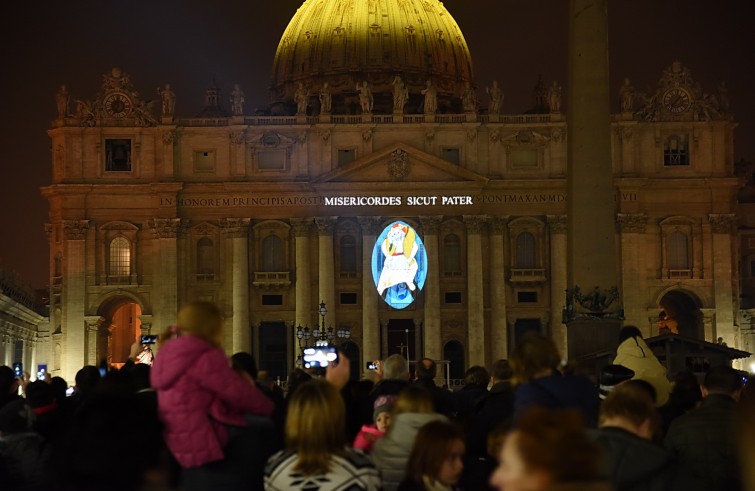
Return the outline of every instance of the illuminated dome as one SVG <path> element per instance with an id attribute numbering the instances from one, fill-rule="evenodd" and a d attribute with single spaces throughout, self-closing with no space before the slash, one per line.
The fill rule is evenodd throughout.
<path id="1" fill-rule="evenodd" d="M 458 25 L 439 0 L 305 0 L 294 16 L 283 34 L 275 56 L 271 85 L 272 111 L 292 113 L 294 96 L 300 82 L 310 91 L 310 113 L 317 113 L 319 106 L 316 95 L 326 81 L 333 96 L 333 114 L 358 112 L 356 84 L 366 80 L 370 84 L 375 100 L 374 113 L 392 113 L 391 83 L 396 75 L 400 75 L 411 93 L 405 112 L 416 112 L 422 100 L 420 92 L 429 78 L 437 86 L 439 111 L 459 111 L 460 99 L 466 83 L 474 84 L 472 62 L 467 44 Z"/>

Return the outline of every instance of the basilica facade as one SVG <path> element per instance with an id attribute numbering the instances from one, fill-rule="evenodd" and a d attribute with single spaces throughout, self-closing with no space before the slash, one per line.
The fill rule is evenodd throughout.
<path id="1" fill-rule="evenodd" d="M 58 95 L 58 117 L 51 127 L 53 184 L 41 190 L 50 203 L 50 334 L 37 357 L 69 381 L 84 364 L 121 363 L 139 334 L 159 333 L 174 323 L 178 307 L 196 298 L 218 303 L 226 317 L 226 351 L 250 351 L 273 376 L 285 377 L 300 353 L 299 327 L 333 327 L 358 372 L 366 361 L 400 352 L 414 361 L 424 356 L 449 361 L 455 378 L 471 365 L 491 365 L 530 330 L 549 334 L 566 353 L 565 308 L 567 236 L 567 112 L 562 112 L 560 84 L 540 84 L 535 90 L 531 112 L 506 115 L 501 85 L 476 86 L 469 49 L 449 12 L 436 0 L 398 0 L 366 3 L 304 1 L 278 45 L 271 87 L 272 100 L 265 114 L 249 116 L 241 88 L 210 88 L 196 118 L 177 117 L 175 111 L 186 109 L 168 86 L 161 90 L 162 108 L 141 101 L 135 87 L 155 81 L 133 81 L 118 68 L 105 75 L 99 94 L 79 94 L 74 108 L 64 87 Z M 610 126 L 615 200 L 599 205 L 615 208 L 621 304 L 625 324 L 638 325 L 647 336 L 658 334 L 661 311 L 676 320 L 681 334 L 752 351 L 753 331 L 744 323 L 740 305 L 740 248 L 755 244 L 738 239 L 738 196 L 742 180 L 734 175 L 733 122 L 725 88 L 701 88 L 685 65 L 673 61 L 652 93 L 639 93 L 626 79 Z M 398 220 L 416 230 L 426 253 L 426 279 L 409 306 L 394 308 L 377 293 L 373 262 L 375 243 L 383 230 Z"/>

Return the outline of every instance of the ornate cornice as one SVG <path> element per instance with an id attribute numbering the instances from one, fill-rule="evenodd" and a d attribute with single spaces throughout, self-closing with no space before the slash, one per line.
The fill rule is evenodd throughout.
<path id="1" fill-rule="evenodd" d="M 65 240 L 85 240 L 89 225 L 89 220 L 63 220 L 63 233 Z"/>
<path id="2" fill-rule="evenodd" d="M 618 213 L 616 218 L 616 222 L 619 226 L 621 233 L 632 233 L 645 234 L 648 219 L 647 215 L 643 213 L 628 214 Z"/>
<path id="3" fill-rule="evenodd" d="M 315 217 L 315 223 L 318 230 L 318 234 L 325 236 L 332 235 L 336 225 L 337 221 L 337 217 Z"/>
<path id="4" fill-rule="evenodd" d="M 737 224 L 737 216 L 734 214 L 709 214 L 708 219 L 712 229 L 713 233 L 730 234 L 732 230 L 733 226 Z"/>
<path id="5" fill-rule="evenodd" d="M 463 219 L 466 225 L 468 235 L 469 234 L 480 234 L 482 233 L 489 218 L 489 217 L 482 215 L 464 215 Z"/>
<path id="6" fill-rule="evenodd" d="M 181 225 L 181 219 L 176 218 L 170 219 L 155 218 L 148 220 L 147 225 L 151 230 L 155 238 L 161 239 L 162 238 L 176 238 L 179 232 Z"/>
<path id="7" fill-rule="evenodd" d="M 424 234 L 429 235 L 437 235 L 442 221 L 442 216 L 420 216 L 419 219 L 422 226 L 422 230 Z"/>
<path id="8" fill-rule="evenodd" d="M 248 237 L 249 228 L 250 222 L 250 218 L 227 218 L 220 220 L 220 226 L 228 238 L 244 238 Z"/>
<path id="9" fill-rule="evenodd" d="M 568 219 L 567 215 L 547 215 L 546 217 L 550 232 L 558 234 L 566 234 L 568 227 Z"/>
<path id="10" fill-rule="evenodd" d="M 313 222 L 312 218 L 291 218 L 290 221 L 295 237 L 307 237 L 311 233 Z"/>
<path id="11" fill-rule="evenodd" d="M 365 217 L 357 217 L 357 220 L 362 230 L 363 235 L 376 235 L 380 232 L 381 228 L 381 224 L 382 218 L 374 216 L 367 216 Z"/>

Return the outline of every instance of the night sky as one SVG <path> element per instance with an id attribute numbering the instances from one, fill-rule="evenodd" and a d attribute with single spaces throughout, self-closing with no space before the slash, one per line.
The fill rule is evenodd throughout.
<path id="1" fill-rule="evenodd" d="M 41 288 L 48 283 L 48 247 L 43 229 L 48 216 L 47 202 L 40 195 L 39 188 L 50 183 L 51 167 L 50 141 L 46 133 L 56 115 L 54 97 L 59 86 L 66 83 L 73 99 L 93 100 L 103 77 L 115 65 L 127 73 L 144 99 L 157 99 L 156 88 L 170 82 L 177 96 L 176 111 L 179 117 L 194 116 L 201 108 L 205 90 L 214 78 L 222 89 L 225 102 L 234 83 L 239 83 L 246 94 L 245 113 L 267 104 L 267 89 L 273 57 L 283 30 L 303 0 L 228 0 L 213 2 L 202 0 L 78 0 L 74 2 L 12 2 L 4 4 L 4 40 L 0 52 L 3 68 L 0 86 L 2 116 L 0 178 L 0 265 L 17 272 L 26 283 Z M 727 81 L 732 108 L 739 126 L 735 133 L 735 159 L 755 160 L 755 38 L 750 0 L 609 0 L 609 29 L 612 95 L 612 111 L 618 112 L 618 88 L 627 76 L 638 90 L 653 90 L 664 69 L 677 59 L 682 62 L 707 92 L 713 92 L 720 81 Z M 520 113 L 532 106 L 532 89 L 540 73 L 547 84 L 556 79 L 566 88 L 568 0 L 445 0 L 446 7 L 460 25 L 472 54 L 480 97 L 493 79 L 498 79 L 505 93 L 503 113 Z"/>

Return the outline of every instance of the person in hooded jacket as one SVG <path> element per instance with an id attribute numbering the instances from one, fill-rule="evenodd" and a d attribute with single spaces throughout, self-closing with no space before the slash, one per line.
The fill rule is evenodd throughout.
<path id="1" fill-rule="evenodd" d="M 164 425 L 164 436 L 167 445 L 182 468 L 184 489 L 260 489 L 262 482 L 253 482 L 258 476 L 249 469 L 264 466 L 264 460 L 258 465 L 252 462 L 232 462 L 223 454 L 231 439 L 256 439 L 245 415 L 269 417 L 275 406 L 255 385 L 251 377 L 234 371 L 221 347 L 222 331 L 222 316 L 218 308 L 210 302 L 192 302 L 178 312 L 178 325 L 172 327 L 163 335 L 159 352 L 155 358 L 151 373 L 151 384 L 157 390 L 159 415 Z"/>
<path id="2" fill-rule="evenodd" d="M 630 369 L 635 372 L 634 379 L 644 380 L 652 384 L 656 392 L 656 407 L 663 407 L 668 401 L 673 385 L 667 378 L 667 370 L 659 361 L 645 342 L 639 329 L 635 326 L 624 326 L 619 333 L 619 345 L 613 363 Z"/>

